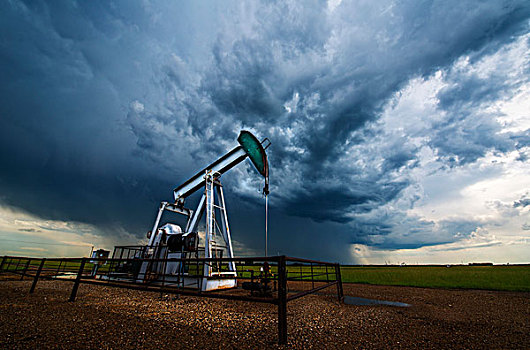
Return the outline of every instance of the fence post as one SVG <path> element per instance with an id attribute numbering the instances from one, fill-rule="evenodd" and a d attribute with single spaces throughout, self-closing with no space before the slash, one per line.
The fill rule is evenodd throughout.
<path id="1" fill-rule="evenodd" d="M 4 265 L 7 258 L 7 256 L 3 256 L 2 261 L 0 265 L 0 272 L 2 272 L 3 268 Z"/>
<path id="2" fill-rule="evenodd" d="M 17 261 L 17 265 L 15 267 L 14 273 L 15 275 L 18 271 L 18 268 L 20 264 L 20 260 L 22 259 L 18 258 Z"/>
<path id="3" fill-rule="evenodd" d="M 29 265 L 32 259 L 30 258 L 28 258 L 28 260 L 22 273 L 22 275 L 20 281 L 22 281 L 26 275 Z"/>
<path id="4" fill-rule="evenodd" d="M 314 289 L 314 277 L 313 266 L 313 262 L 311 262 L 311 275 L 312 289 Z"/>
<path id="5" fill-rule="evenodd" d="M 287 287 L 286 264 L 285 256 L 280 256 L 278 263 L 278 324 L 278 344 L 287 344 Z"/>
<path id="6" fill-rule="evenodd" d="M 77 276 L 75 280 L 69 300 L 71 302 L 75 301 L 77 292 L 84 268 L 86 260 L 86 258 L 82 258 Z"/>
<path id="7" fill-rule="evenodd" d="M 335 270 L 337 285 L 337 291 L 339 302 L 340 303 L 342 303 L 344 299 L 343 288 L 341 276 L 340 264 L 336 263 L 338 264 L 335 264 Z"/>
<path id="8" fill-rule="evenodd" d="M 41 262 L 35 276 L 31 287 L 29 292 L 31 295 L 34 291 L 36 286 L 42 270 L 46 260 L 46 258 L 42 258 Z"/>

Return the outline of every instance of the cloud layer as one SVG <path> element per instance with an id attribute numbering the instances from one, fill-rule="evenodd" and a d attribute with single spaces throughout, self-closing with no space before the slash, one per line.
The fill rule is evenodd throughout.
<path id="1" fill-rule="evenodd" d="M 353 261 L 350 244 L 360 244 L 379 249 L 399 249 L 462 242 L 479 229 L 500 224 L 498 206 L 485 215 L 455 213 L 436 216 L 423 209 L 442 205 L 437 202 L 480 181 L 503 178 L 513 169 L 523 169 L 529 153 L 528 114 L 516 108 L 529 92 L 529 29 L 530 7 L 525 1 L 453 2 L 441 1 L 398 3 L 391 1 L 372 3 L 357 2 L 207 3 L 176 4 L 172 2 L 60 3 L 10 1 L 1 4 L 0 27 L 5 34 L 0 42 L 1 95 L 0 182 L 2 204 L 27 211 L 44 218 L 89 223 L 107 237 L 131 232 L 139 237 L 148 229 L 159 201 L 170 199 L 172 188 L 234 146 L 239 129 L 248 129 L 271 140 L 271 250 L 290 254 Z M 236 168 L 223 179 L 229 195 L 234 238 L 249 249 L 260 249 L 263 243 L 255 217 L 263 218 L 259 179 L 249 166 Z M 510 198 L 486 198 L 480 203 L 511 200 L 522 231 L 528 221 L 528 187 L 510 191 Z M 454 176 L 459 179 L 443 188 L 431 184 Z"/>

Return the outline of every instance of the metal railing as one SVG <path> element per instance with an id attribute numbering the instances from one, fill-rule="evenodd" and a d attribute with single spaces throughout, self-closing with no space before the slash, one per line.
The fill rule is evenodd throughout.
<path id="1" fill-rule="evenodd" d="M 287 341 L 287 302 L 294 300 L 335 285 L 339 302 L 343 301 L 343 291 L 339 264 L 283 256 L 265 257 L 219 258 L 153 259 L 129 258 L 38 258 L 5 256 L 1 258 L 0 271 L 4 280 L 9 276 L 22 280 L 26 277 L 34 278 L 29 292 L 33 293 L 40 279 L 63 281 L 74 283 L 68 300 L 75 301 L 80 284 L 88 284 L 183 295 L 274 304 L 278 306 L 278 342 L 284 345 Z M 208 279 L 215 279 L 221 283 L 225 280 L 235 281 L 233 288 L 219 289 L 211 291 L 201 291 L 201 283 Z M 207 270 L 212 271 L 207 277 L 203 272 Z"/>

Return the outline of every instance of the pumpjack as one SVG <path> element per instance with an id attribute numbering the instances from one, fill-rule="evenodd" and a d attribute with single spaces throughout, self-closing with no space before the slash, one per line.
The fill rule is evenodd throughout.
<path id="1" fill-rule="evenodd" d="M 141 258 L 141 265 L 136 268 L 136 282 L 140 283 L 155 282 L 163 276 L 164 281 L 179 285 L 184 288 L 193 288 L 205 291 L 237 287 L 237 271 L 233 262 L 221 264 L 205 260 L 204 264 L 187 264 L 185 260 L 196 258 L 233 258 L 233 249 L 225 199 L 221 182 L 221 176 L 248 158 L 265 181 L 263 192 L 267 197 L 269 190 L 269 167 L 265 150 L 270 146 L 270 141 L 266 138 L 260 142 L 251 132 L 242 130 L 237 140 L 239 145 L 197 173 L 173 191 L 174 199 L 172 203 L 164 201 L 160 204 L 152 230 L 148 234 L 148 245 L 135 253 L 135 257 Z M 184 229 L 175 223 L 166 223 L 161 226 L 161 219 L 166 211 L 184 215 L 187 219 Z M 195 210 L 185 207 L 186 198 L 202 189 L 203 193 Z M 198 232 L 199 223 L 204 218 L 205 227 L 204 232 Z"/>

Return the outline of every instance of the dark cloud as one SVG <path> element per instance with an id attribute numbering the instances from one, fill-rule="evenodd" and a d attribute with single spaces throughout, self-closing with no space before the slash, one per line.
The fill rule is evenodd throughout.
<path id="1" fill-rule="evenodd" d="M 442 68 L 448 85 L 438 95 L 438 107 L 447 117 L 434 121 L 423 137 L 445 166 L 461 166 L 475 161 L 490 151 L 506 152 L 529 145 L 524 132 L 501 133 L 496 117 L 477 111 L 485 102 L 506 97 L 525 82 L 507 80 L 502 74 L 469 74 L 453 64 L 466 55 L 473 65 L 526 33 L 530 8 L 526 2 L 429 2 L 404 4 L 343 2 L 333 11 L 324 3 L 261 3 L 185 4 L 138 2 L 94 3 L 11 2 L 0 3 L 0 75 L 2 79 L 0 113 L 0 185 L 3 203 L 48 218 L 92 223 L 108 234 L 125 230 L 141 236 L 148 229 L 159 201 L 170 199 L 172 188 L 234 146 L 239 129 L 250 129 L 261 138 L 269 137 L 274 145 L 269 150 L 271 166 L 271 207 L 276 208 L 276 249 L 284 251 L 291 241 L 286 236 L 312 239 L 292 250 L 301 255 L 346 257 L 349 244 L 358 242 L 385 248 L 413 247 L 457 240 L 476 229 L 476 223 L 434 223 L 404 214 L 419 197 L 402 193 L 415 183 L 406 173 L 417 166 L 421 147 L 406 134 L 389 138 L 377 126 L 389 100 L 415 77 L 429 77 Z M 248 165 L 234 170 L 223 180 L 233 201 L 246 204 L 232 212 L 235 238 L 251 248 L 261 247 L 261 241 L 251 234 L 251 215 L 262 215 L 257 191 L 261 181 Z M 391 208 L 398 200 L 405 207 Z M 308 227 L 298 233 L 296 224 Z M 319 250 L 327 241 L 326 254 Z"/>
<path id="2" fill-rule="evenodd" d="M 428 246 L 444 244 L 454 242 L 469 237 L 484 222 L 463 219 L 443 220 L 437 223 L 433 221 L 403 215 L 402 213 L 387 213 L 387 215 L 381 215 L 375 216 L 368 219 L 361 219 L 356 222 L 356 226 L 363 234 L 352 243 L 362 243 L 382 249 L 415 249 L 424 246 Z M 378 217 L 382 222 L 377 221 Z"/>
<path id="3" fill-rule="evenodd" d="M 527 193 L 525 196 L 524 196 L 519 200 L 514 202 L 513 205 L 514 208 L 519 208 L 517 207 L 524 208 L 530 205 L 530 196 L 529 198 Z"/>
<path id="4" fill-rule="evenodd" d="M 347 191 L 343 188 L 313 188 L 309 187 L 297 193 L 295 191 L 293 200 L 287 200 L 282 205 L 286 213 L 291 215 L 309 218 L 318 222 L 331 221 L 342 223 L 346 223 L 352 220 L 346 216 L 357 211 L 370 210 L 374 204 L 369 204 L 373 197 L 364 191 L 357 194 Z"/>
<path id="5" fill-rule="evenodd" d="M 512 134 L 501 133 L 502 125 L 495 120 L 494 115 L 483 113 L 479 107 L 491 101 L 501 100 L 513 91 L 518 89 L 525 83 L 521 79 L 507 79 L 504 74 L 506 67 L 509 63 L 505 62 L 501 65 L 494 66 L 497 72 L 470 72 L 468 62 L 462 62 L 463 67 L 452 68 L 446 79 L 451 83 L 438 94 L 439 108 L 448 114 L 448 118 L 434 125 L 434 132 L 431 143 L 433 147 L 437 149 L 439 156 L 448 160 L 451 165 L 460 165 L 476 161 L 490 151 L 507 152 L 521 147 L 519 143 L 524 146 L 526 131 Z M 482 65 L 484 70 L 493 69 L 483 62 Z M 467 58 L 472 61 L 478 58 Z"/>
<path id="6" fill-rule="evenodd" d="M 493 242 L 489 243 L 484 243 L 480 244 L 472 245 L 457 247 L 450 247 L 443 249 L 446 251 L 455 251 L 471 249 L 478 248 L 490 247 L 497 246 L 501 246 L 502 244 L 502 242 Z"/>
<path id="7" fill-rule="evenodd" d="M 41 230 L 38 230 L 31 228 L 27 229 L 18 229 L 18 231 L 25 232 L 41 232 Z"/>

